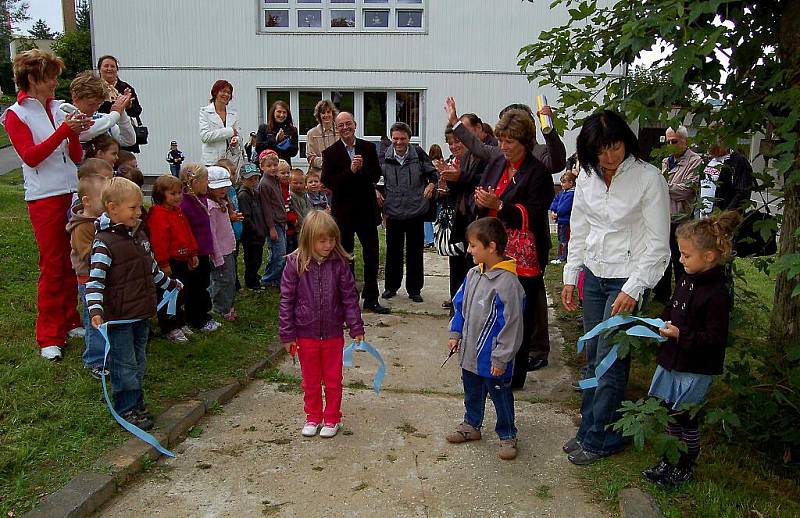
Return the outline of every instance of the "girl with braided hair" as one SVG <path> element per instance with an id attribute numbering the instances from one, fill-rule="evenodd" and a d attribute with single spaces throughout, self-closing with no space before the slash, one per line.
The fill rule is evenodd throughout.
<path id="1" fill-rule="evenodd" d="M 666 432 L 684 443 L 686 448 L 676 465 L 670 464 L 665 457 L 659 464 L 642 472 L 644 478 L 671 488 L 692 478 L 692 470 L 700 451 L 698 416 L 692 416 L 685 406 L 703 403 L 715 375 L 722 374 L 727 343 L 731 301 L 725 265 L 731 256 L 733 244 L 732 238 L 741 219 L 737 212 L 727 211 L 708 218 L 687 221 L 676 230 L 681 262 L 685 268 L 685 274 L 678 281 L 675 293 L 662 314 L 665 325 L 660 331 L 660 335 L 669 339 L 660 346 L 657 356 L 657 366 L 648 394 L 661 399 L 670 412 L 670 420 Z"/>

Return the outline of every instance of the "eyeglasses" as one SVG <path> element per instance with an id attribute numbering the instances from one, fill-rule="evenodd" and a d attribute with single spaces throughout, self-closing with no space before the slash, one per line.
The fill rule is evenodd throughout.
<path id="1" fill-rule="evenodd" d="M 348 122 L 338 123 L 337 122 L 336 127 L 339 128 L 343 128 L 350 127 L 354 126 L 354 123 L 351 121 L 346 121 Z"/>

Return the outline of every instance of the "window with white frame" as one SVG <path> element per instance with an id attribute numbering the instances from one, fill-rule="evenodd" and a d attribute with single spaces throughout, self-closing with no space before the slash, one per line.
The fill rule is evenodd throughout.
<path id="1" fill-rule="evenodd" d="M 262 33 L 285 32 L 424 32 L 426 28 L 425 13 L 427 0 L 259 0 L 259 25 Z"/>
<path id="2" fill-rule="evenodd" d="M 266 122 L 269 109 L 276 100 L 287 101 L 299 135 L 299 158 L 306 158 L 306 133 L 318 124 L 313 114 L 317 102 L 323 98 L 331 100 L 339 110 L 353 113 L 357 126 L 356 132 L 358 137 L 377 143 L 382 136 L 388 136 L 389 127 L 396 122 L 404 122 L 412 128 L 412 142 L 423 146 L 425 129 L 423 116 L 424 90 L 359 89 L 309 88 L 288 89 L 282 88 L 268 88 L 260 90 L 260 122 Z"/>

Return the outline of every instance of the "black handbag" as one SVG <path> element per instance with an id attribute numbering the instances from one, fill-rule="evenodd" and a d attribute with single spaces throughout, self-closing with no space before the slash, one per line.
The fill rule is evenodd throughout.
<path id="1" fill-rule="evenodd" d="M 136 145 L 145 145 L 148 143 L 148 139 L 149 131 L 147 127 L 142 124 L 140 117 L 136 117 L 137 124 L 133 125 L 134 130 L 136 137 Z"/>

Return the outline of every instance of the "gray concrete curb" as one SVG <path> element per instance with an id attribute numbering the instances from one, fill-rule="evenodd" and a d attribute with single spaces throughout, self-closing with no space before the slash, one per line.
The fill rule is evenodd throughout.
<path id="1" fill-rule="evenodd" d="M 92 514 L 111 498 L 148 463 L 160 457 L 159 453 L 152 447 L 136 438 L 131 438 L 121 446 L 109 452 L 95 462 L 89 470 L 80 473 L 59 490 L 40 501 L 36 508 L 23 516 L 28 518 L 84 517 Z M 245 381 L 233 380 L 215 389 L 199 394 L 196 399 L 175 404 L 156 418 L 153 434 L 167 449 L 173 447 L 185 439 L 187 431 L 203 417 L 211 408 L 229 401 L 253 380 L 259 372 L 276 363 L 277 358 L 286 352 L 279 344 L 265 359 L 257 361 L 246 369 Z"/>
<path id="2" fill-rule="evenodd" d="M 637 488 L 627 488 L 620 491 L 618 496 L 619 500 L 620 514 L 621 518 L 663 518 L 663 514 L 654 499 L 653 496 Z"/>

